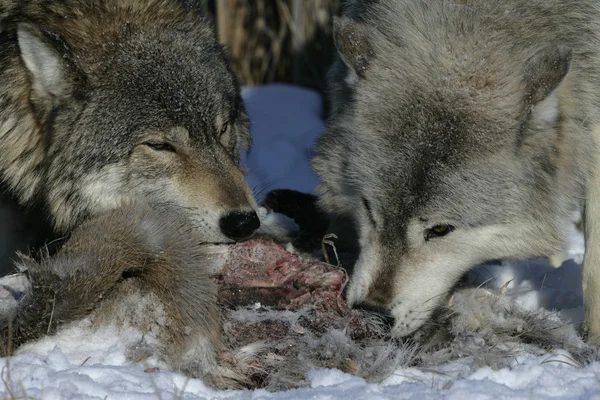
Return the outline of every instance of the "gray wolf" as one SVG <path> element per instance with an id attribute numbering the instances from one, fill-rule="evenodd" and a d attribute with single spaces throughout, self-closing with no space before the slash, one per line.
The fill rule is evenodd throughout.
<path id="1" fill-rule="evenodd" d="M 594 0 L 508 0 L 499 2 L 479 0 L 385 0 L 349 2 L 345 15 L 334 21 L 334 37 L 340 57 L 330 71 L 332 114 L 326 131 L 319 140 L 313 166 L 322 179 L 319 189 L 321 207 L 334 215 L 351 215 L 358 227 L 361 252 L 347 293 L 348 301 L 387 308 L 395 318 L 394 334 L 401 337 L 412 333 L 423 325 L 460 277 L 474 265 L 493 259 L 519 259 L 557 254 L 562 249 L 573 210 L 584 207 L 586 250 L 583 268 L 585 327 L 591 341 L 600 342 L 600 164 L 597 158 L 600 125 L 600 2 Z"/>
<path id="2" fill-rule="evenodd" d="M 250 146 L 248 118 L 235 80 L 222 49 L 215 39 L 212 28 L 197 12 L 192 3 L 173 0 L 64 0 L 58 1 L 38 0 L 22 1 L 2 0 L 0 4 L 0 140 L 0 179 L 22 205 L 37 204 L 44 207 L 52 225 L 59 234 L 68 232 L 87 218 L 140 197 L 148 198 L 152 203 L 175 206 L 185 210 L 210 242 L 228 242 L 250 236 L 259 226 L 255 201 L 239 167 L 239 151 Z"/>
<path id="3" fill-rule="evenodd" d="M 161 212 L 145 204 L 138 203 L 123 206 L 90 218 L 75 228 L 66 244 L 52 257 L 43 256 L 39 263 L 25 257 L 17 264 L 20 270 L 26 272 L 30 286 L 13 310 L 1 316 L 2 356 L 10 355 L 22 344 L 56 332 L 66 324 L 89 317 L 93 326 L 121 318 L 145 333 L 156 335 L 160 343 L 162 358 L 174 369 L 210 380 L 219 376 L 218 358 L 221 347 L 221 328 L 220 311 L 217 301 L 217 285 L 213 278 L 213 246 L 204 242 L 203 236 L 181 210 Z M 145 312 L 139 312 L 139 306 L 146 304 Z"/>

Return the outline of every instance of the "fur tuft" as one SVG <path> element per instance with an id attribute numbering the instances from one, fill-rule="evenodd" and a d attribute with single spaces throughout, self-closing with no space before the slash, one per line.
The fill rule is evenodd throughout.
<path id="1" fill-rule="evenodd" d="M 246 383 L 251 388 L 261 387 L 273 391 L 308 386 L 307 373 L 310 369 L 335 368 L 361 377 L 370 382 L 380 382 L 393 376 L 399 368 L 415 368 L 447 375 L 449 370 L 443 365 L 458 359 L 469 368 L 454 372 L 456 378 L 485 366 L 495 369 L 510 367 L 516 362 L 516 357 L 527 354 L 543 356 L 562 349 L 569 352 L 575 365 L 580 366 L 596 359 L 596 351 L 580 339 L 572 325 L 563 321 L 554 312 L 526 310 L 502 294 L 480 289 L 465 289 L 455 293 L 450 302 L 438 311 L 435 318 L 410 339 L 403 341 L 389 338 L 390 328 L 377 313 L 354 310 L 342 317 L 322 314 L 314 310 L 278 311 L 267 308 L 239 308 L 224 315 L 224 343 L 231 348 L 243 347 L 261 340 L 256 349 L 237 358 L 231 357 L 232 369 L 246 377 Z"/>
<path id="2" fill-rule="evenodd" d="M 217 288 L 211 276 L 211 250 L 205 251 L 197 232 L 184 216 L 174 213 L 162 213 L 142 204 L 131 204 L 89 220 L 76 229 L 61 251 L 51 258 L 43 258 L 39 263 L 24 257 L 18 267 L 27 273 L 31 288 L 19 302 L 17 307 L 2 319 L 0 332 L 5 346 L 2 350 L 3 355 L 10 355 L 20 344 L 57 332 L 61 326 L 90 316 L 93 323 L 107 323 L 113 320 L 115 315 L 125 315 L 129 323 L 143 332 L 148 331 L 160 320 L 158 336 L 162 345 L 162 355 L 172 368 L 184 371 L 193 371 L 196 377 L 215 372 L 220 341 L 220 318 L 217 303 Z M 153 309 L 160 309 L 162 317 L 155 312 L 123 313 L 123 307 L 139 296 L 152 296 Z"/>

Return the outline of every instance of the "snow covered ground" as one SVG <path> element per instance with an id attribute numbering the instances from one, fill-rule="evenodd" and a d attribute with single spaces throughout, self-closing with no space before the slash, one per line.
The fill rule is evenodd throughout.
<path id="1" fill-rule="evenodd" d="M 286 392 L 270 393 L 262 390 L 250 391 L 216 391 L 206 387 L 201 381 L 165 371 L 147 370 L 148 365 L 127 365 L 124 350 L 141 338 L 139 332 L 125 329 L 118 338 L 113 327 L 104 327 L 85 337 L 78 337 L 78 330 L 74 329 L 59 342 L 48 338 L 27 347 L 25 351 L 9 360 L 0 360 L 3 381 L 0 385 L 0 398 L 87 399 L 286 399 L 460 399 L 600 399 L 600 361 L 579 369 L 563 350 L 544 356 L 516 355 L 511 367 L 495 371 L 486 366 L 473 373 L 460 359 L 439 367 L 434 371 L 425 371 L 414 368 L 402 368 L 381 384 L 373 384 L 336 370 L 318 370 L 309 372 L 310 387 Z M 303 89 L 279 85 L 244 89 L 244 94 L 253 123 L 254 149 L 246 159 L 249 171 L 248 181 L 261 195 L 274 188 L 289 188 L 310 192 L 318 182 L 307 163 L 313 141 L 322 128 L 319 99 L 315 93 Z M 569 256 L 577 261 L 568 261 L 558 268 L 551 267 L 542 260 L 479 267 L 470 275 L 472 283 L 500 288 L 509 282 L 507 294 L 529 309 L 536 310 L 542 307 L 559 310 L 561 318 L 576 322 L 583 318 L 579 263 L 584 249 L 581 236 L 574 230 Z"/>

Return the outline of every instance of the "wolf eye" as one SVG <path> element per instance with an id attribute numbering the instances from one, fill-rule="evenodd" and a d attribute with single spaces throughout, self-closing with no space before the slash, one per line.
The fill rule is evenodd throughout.
<path id="1" fill-rule="evenodd" d="M 151 141 L 143 143 L 147 146 L 157 151 L 176 152 L 174 147 L 170 144 L 166 142 Z"/>
<path id="2" fill-rule="evenodd" d="M 441 225 L 436 225 L 426 231 L 425 238 L 426 242 L 427 241 L 433 238 L 446 236 L 448 234 L 454 230 L 455 228 L 454 226 L 446 224 L 439 224 Z"/>
<path id="3" fill-rule="evenodd" d="M 219 135 L 222 135 L 226 133 L 228 129 L 229 125 L 229 121 L 225 121 L 221 127 Z"/>

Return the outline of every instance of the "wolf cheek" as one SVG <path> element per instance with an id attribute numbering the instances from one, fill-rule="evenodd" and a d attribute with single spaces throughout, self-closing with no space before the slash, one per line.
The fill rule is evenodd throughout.
<path id="1" fill-rule="evenodd" d="M 260 224 L 256 212 L 257 206 L 253 196 L 239 168 L 225 151 L 216 147 L 201 150 L 189 149 L 172 139 L 166 142 L 151 142 L 151 146 L 144 144 L 137 146 L 130 159 L 130 184 L 135 190 L 154 204 L 163 204 L 185 209 L 191 220 L 200 230 L 207 241 L 220 242 L 244 239 L 252 235 Z"/>

